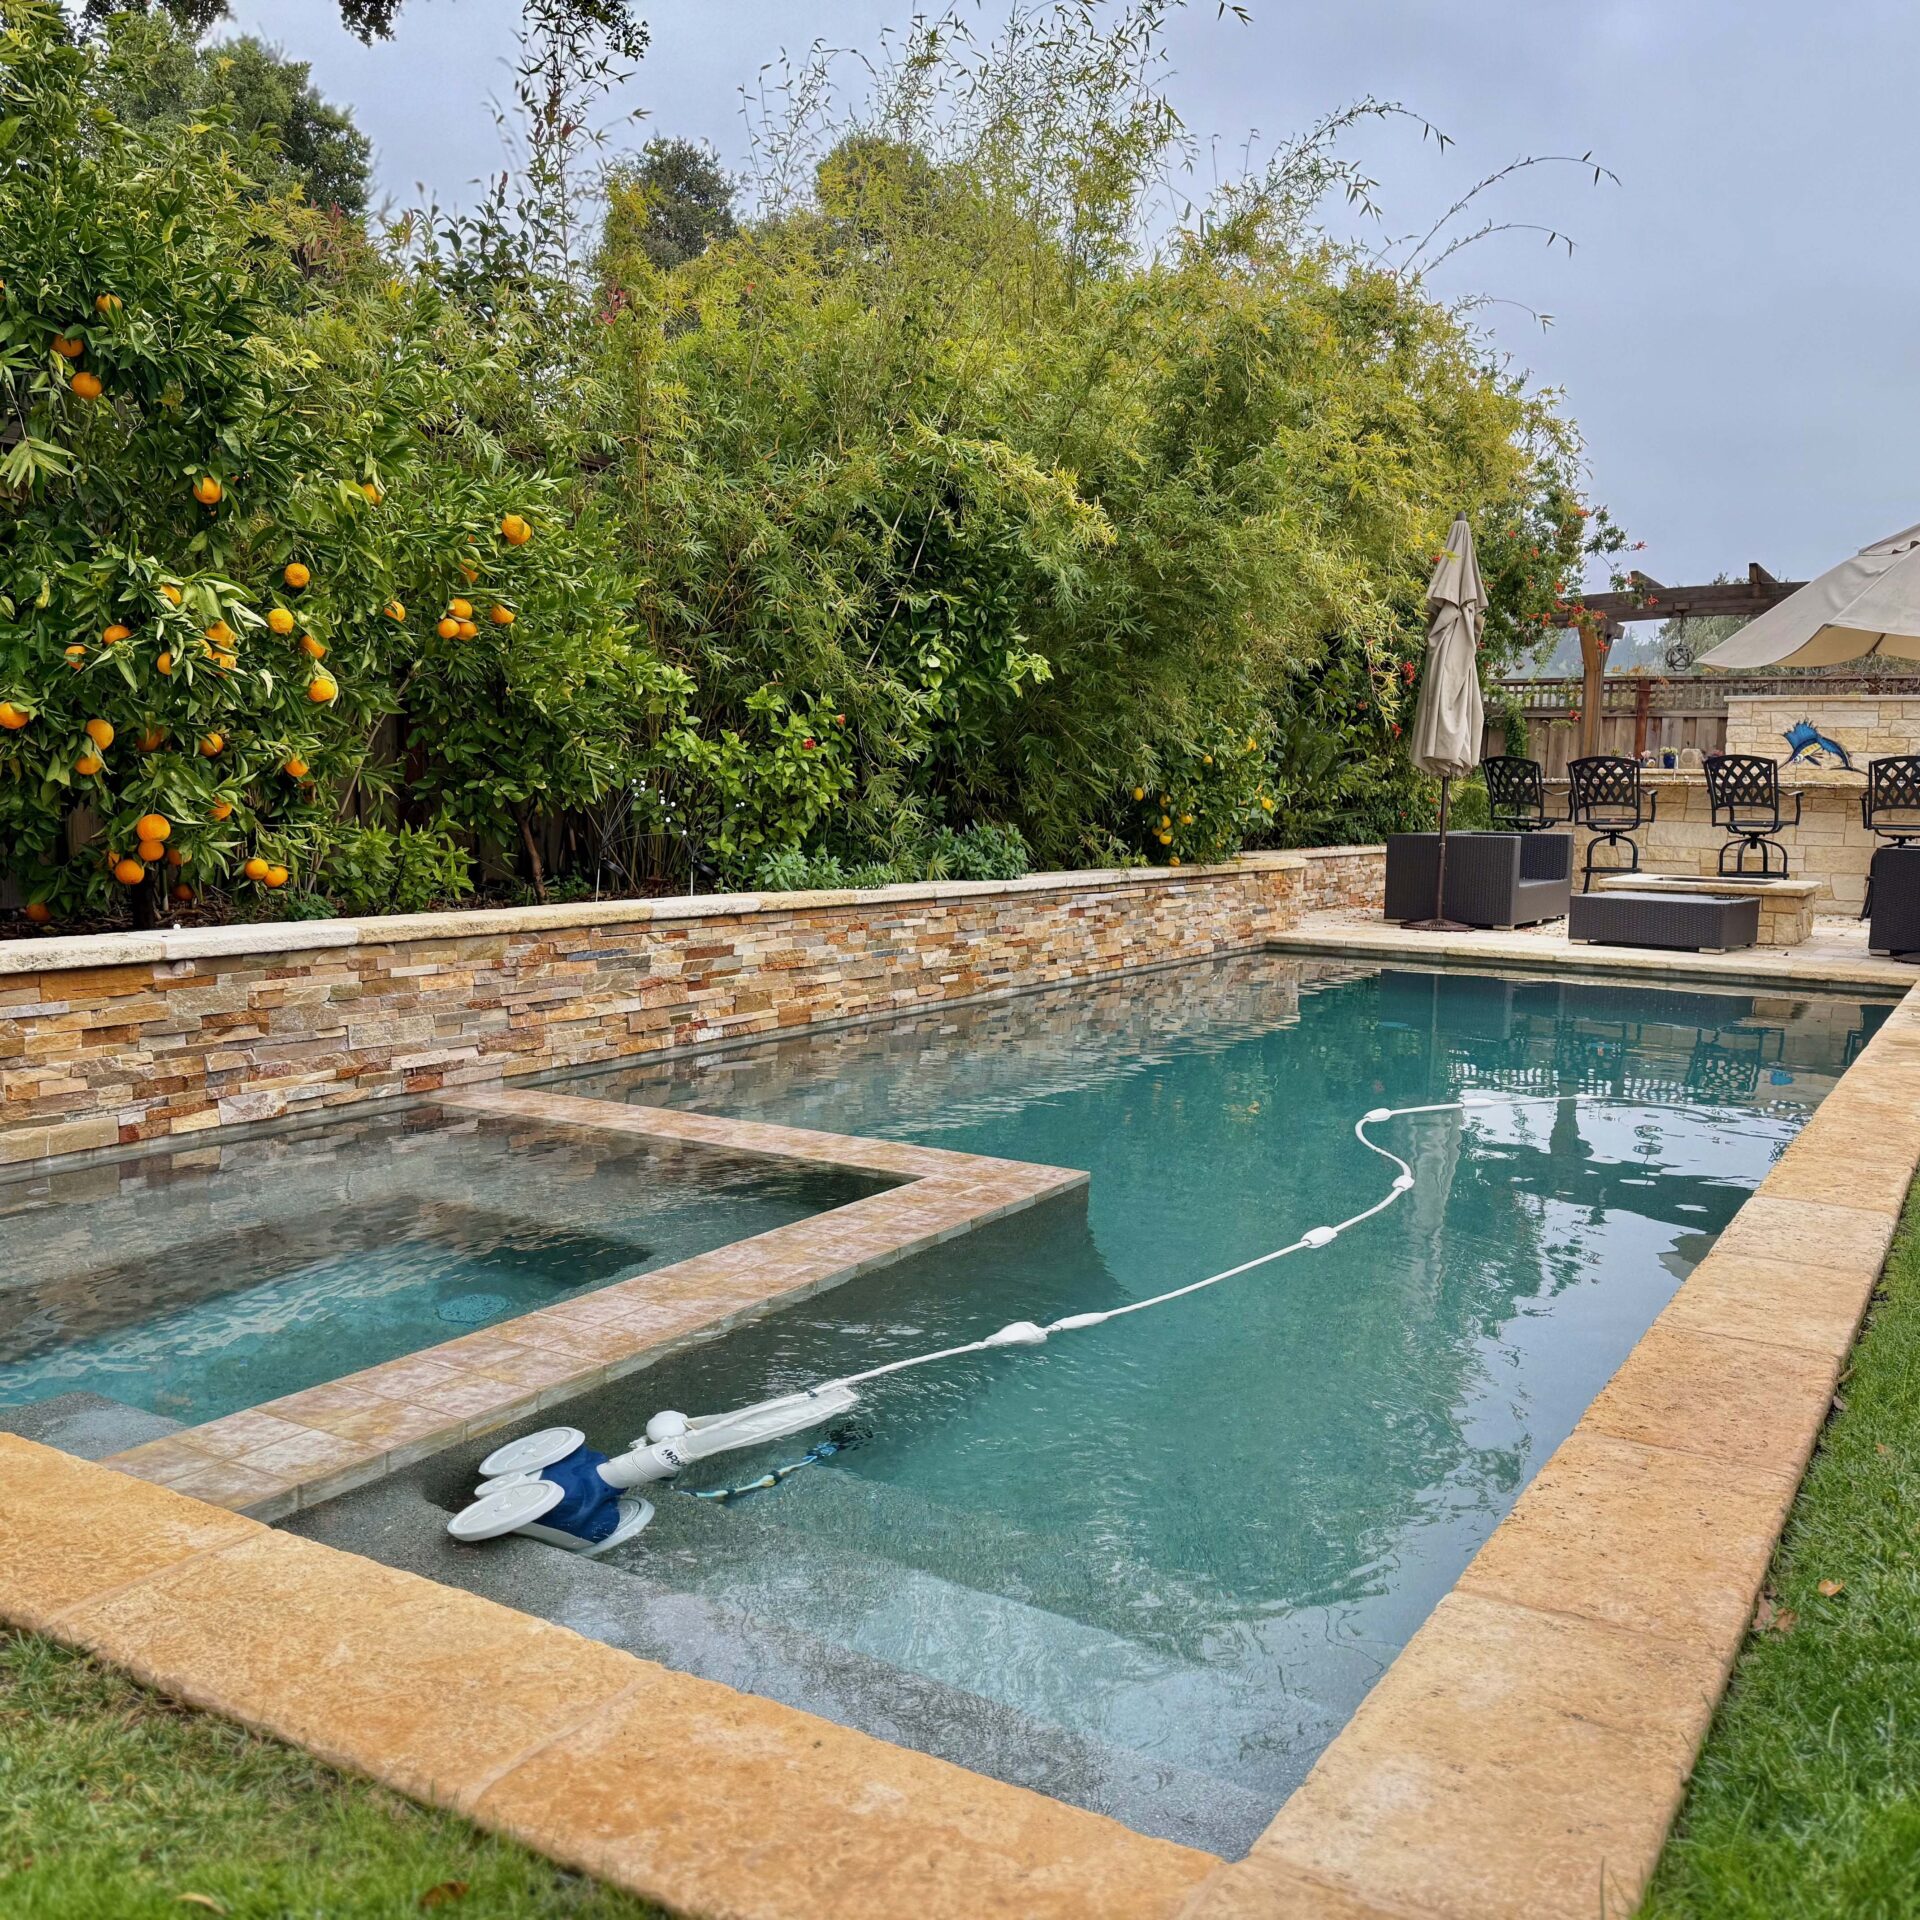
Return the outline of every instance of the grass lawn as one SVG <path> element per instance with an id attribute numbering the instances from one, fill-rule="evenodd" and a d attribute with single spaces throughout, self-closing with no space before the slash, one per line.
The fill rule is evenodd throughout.
<path id="1" fill-rule="evenodd" d="M 0 1912 L 10 1920 L 143 1920 L 213 1913 L 248 1920 L 337 1920 L 435 1913 L 462 1920 L 658 1920 L 657 1909 L 565 1871 L 529 1851 L 324 1766 L 313 1758 L 209 1715 L 180 1708 L 92 1661 L 36 1636 L 0 1632 Z"/>
<path id="2" fill-rule="evenodd" d="M 1768 1587 L 1773 1624 L 1751 1635 L 1705 1747 L 1687 1800 L 1643 1911 L 1643 1920 L 1796 1920 L 1802 1915 L 1894 1920 L 1920 1914 L 1920 1197 L 1912 1197 L 1864 1336 L 1840 1389 L 1840 1401 L 1793 1511 Z"/>

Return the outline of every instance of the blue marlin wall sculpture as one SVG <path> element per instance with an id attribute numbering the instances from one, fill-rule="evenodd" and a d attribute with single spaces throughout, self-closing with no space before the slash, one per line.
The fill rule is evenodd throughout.
<path id="1" fill-rule="evenodd" d="M 1853 764 L 1845 748 L 1816 729 L 1809 720 L 1801 720 L 1785 731 L 1783 737 L 1792 750 L 1788 765 L 1801 761 L 1803 755 L 1816 750 L 1833 756 L 1843 768 L 1852 770 Z"/>

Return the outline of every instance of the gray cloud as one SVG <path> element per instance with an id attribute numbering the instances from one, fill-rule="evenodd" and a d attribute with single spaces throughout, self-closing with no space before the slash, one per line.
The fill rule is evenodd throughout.
<path id="1" fill-rule="evenodd" d="M 1572 170 L 1529 175 L 1491 204 L 1499 215 L 1562 227 L 1578 241 L 1571 260 L 1520 234 L 1488 240 L 1447 270 L 1443 293 L 1482 292 L 1554 314 L 1546 333 L 1513 306 L 1488 311 L 1498 343 L 1542 382 L 1562 387 L 1588 441 L 1595 490 L 1648 545 L 1643 564 L 1671 582 L 1761 563 L 1801 576 L 1920 516 L 1910 465 L 1920 268 L 1904 199 L 1920 158 L 1920 118 L 1911 111 L 1920 8 L 1863 0 L 1806 8 L 1780 0 L 1451 0 L 1253 1 L 1254 24 L 1243 28 L 1199 0 L 1175 32 L 1173 96 L 1191 130 L 1235 156 L 1249 128 L 1274 141 L 1362 92 L 1402 100 L 1455 138 L 1444 157 L 1404 128 L 1371 129 L 1354 147 L 1379 177 L 1389 233 L 1419 228 L 1476 176 L 1526 152 L 1593 150 L 1622 176 L 1619 188 L 1592 189 Z M 412 0 L 393 44 L 366 50 L 341 32 L 332 0 L 241 0 L 238 23 L 313 61 L 321 88 L 348 103 L 377 144 L 381 184 L 399 202 L 415 201 L 419 181 L 446 202 L 472 198 L 472 182 L 501 162 L 488 98 L 503 91 L 518 9 L 513 0 Z M 892 0 L 655 0 L 652 49 L 627 101 L 659 131 L 705 137 L 736 162 L 745 148 L 737 90 L 768 60 L 815 40 L 864 45 L 908 10 Z"/>

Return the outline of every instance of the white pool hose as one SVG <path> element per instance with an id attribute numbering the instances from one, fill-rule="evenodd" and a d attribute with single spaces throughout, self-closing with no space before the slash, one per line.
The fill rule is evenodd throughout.
<path id="1" fill-rule="evenodd" d="M 1056 1334 L 1077 1332 L 1178 1300 L 1299 1252 L 1324 1248 L 1349 1229 L 1385 1211 L 1416 1183 L 1409 1163 L 1368 1137 L 1368 1128 L 1393 1119 L 1506 1105 L 1561 1104 L 1593 1095 L 1497 1096 L 1466 1094 L 1456 1100 L 1368 1111 L 1354 1126 L 1355 1138 L 1398 1170 L 1386 1195 L 1371 1206 L 1332 1225 L 1313 1226 L 1292 1243 L 1186 1285 L 1112 1309 L 1067 1315 L 1042 1326 L 1028 1319 L 1013 1322 L 980 1339 L 919 1354 L 816 1384 L 727 1413 L 694 1417 L 664 1410 L 649 1419 L 645 1437 L 613 1459 L 588 1449 L 576 1428 L 549 1428 L 510 1443 L 486 1457 L 474 1502 L 448 1523 L 455 1538 L 472 1543 L 517 1531 L 588 1554 L 601 1551 L 637 1534 L 653 1518 L 652 1506 L 631 1497 L 630 1489 L 670 1479 L 701 1458 L 790 1436 L 852 1409 L 858 1387 L 887 1375 L 962 1356 L 1004 1348 L 1041 1345 Z M 720 1489 L 713 1498 L 776 1483 L 785 1473 L 837 1449 L 828 1446 L 741 1489 Z"/>

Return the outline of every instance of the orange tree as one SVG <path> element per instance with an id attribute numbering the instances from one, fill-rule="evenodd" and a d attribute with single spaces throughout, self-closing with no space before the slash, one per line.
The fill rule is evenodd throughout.
<path id="1" fill-rule="evenodd" d="M 34 918 L 126 906 L 150 918 L 163 888 L 297 886 L 314 877 L 349 818 L 393 791 L 395 770 L 449 829 L 483 840 L 525 829 L 528 812 L 582 804 L 628 771 L 637 721 L 671 715 L 680 681 L 630 641 L 618 616 L 628 584 L 577 485 L 544 469 L 539 445 L 506 445 L 487 404 L 514 387 L 517 343 L 509 328 L 480 336 L 421 272 L 398 272 L 357 235 L 245 178 L 219 125 L 149 134 L 97 109 L 98 53 L 74 47 L 38 0 L 0 0 L 0 367 L 8 427 L 0 474 L 0 868 L 21 886 Z"/>

